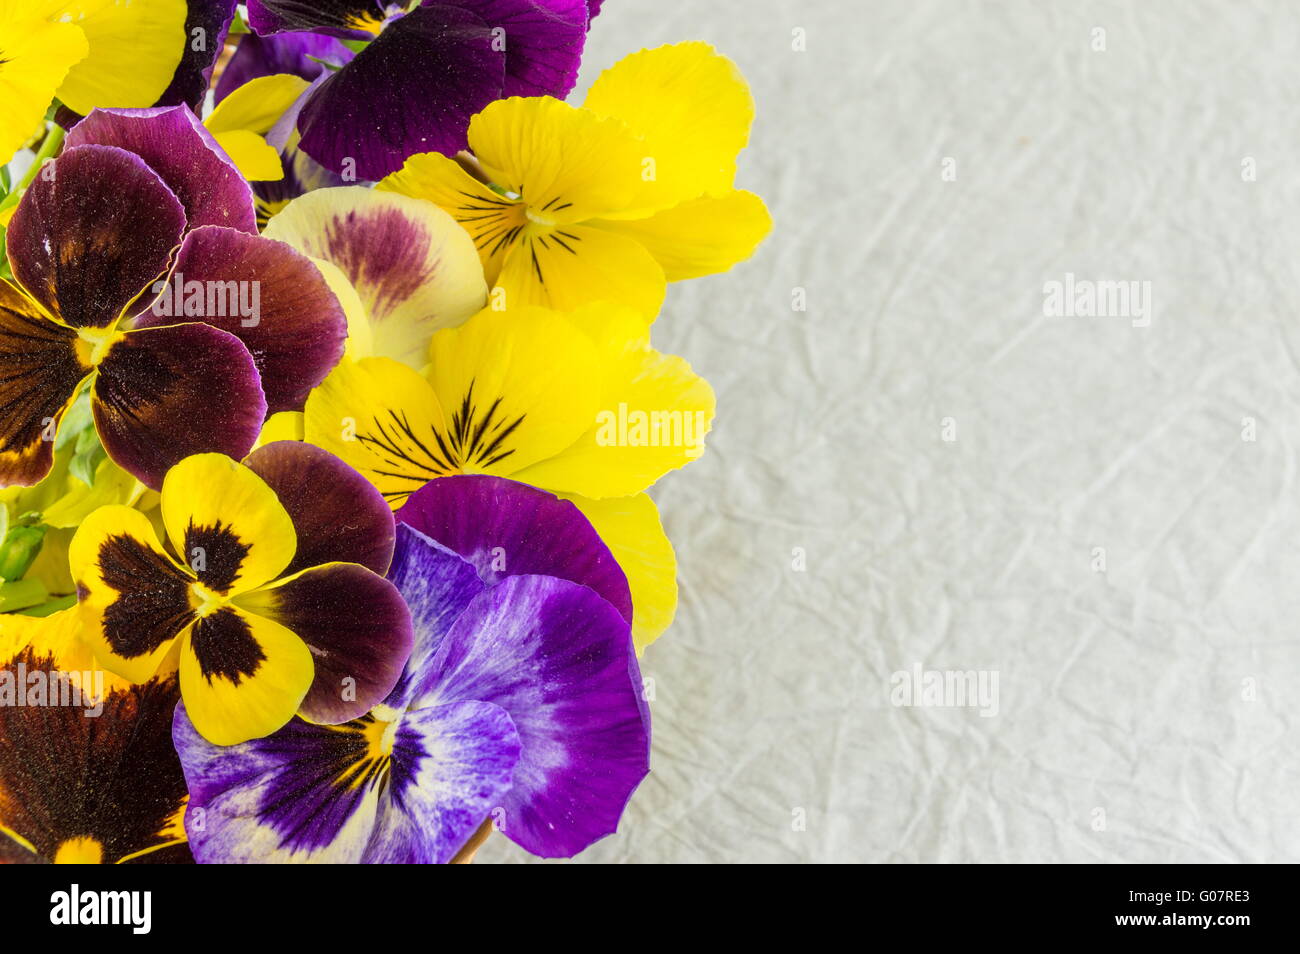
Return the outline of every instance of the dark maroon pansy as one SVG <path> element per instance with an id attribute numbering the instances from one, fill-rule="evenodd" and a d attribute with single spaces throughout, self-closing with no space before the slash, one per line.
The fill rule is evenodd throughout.
<path id="1" fill-rule="evenodd" d="M 295 410 L 342 356 L 347 318 L 315 265 L 287 245 L 256 235 L 252 195 L 233 165 L 185 106 L 136 110 L 95 110 L 69 135 L 65 152 L 36 177 L 19 204 L 8 230 L 7 253 L 16 284 L 0 286 L 0 404 L 6 411 L 0 430 L 0 485 L 37 483 L 49 470 L 59 422 L 81 389 L 89 383 L 94 421 L 109 457 L 153 489 L 171 466 L 190 454 L 215 451 L 240 458 L 251 449 L 269 410 Z"/>

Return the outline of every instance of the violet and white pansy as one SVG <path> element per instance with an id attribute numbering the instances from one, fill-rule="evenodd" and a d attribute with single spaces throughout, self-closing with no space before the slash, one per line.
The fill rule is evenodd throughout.
<path id="1" fill-rule="evenodd" d="M 421 532 L 420 492 L 409 503 L 411 523 L 399 523 L 396 555 L 389 576 L 411 608 L 416 639 L 408 666 L 385 703 L 346 725 L 323 726 L 297 718 L 274 735 L 228 748 L 214 746 L 196 731 L 187 702 L 177 708 L 173 734 L 191 796 L 185 823 L 195 857 L 201 862 L 304 862 L 441 863 L 451 861 L 487 820 L 521 847 L 543 857 L 569 857 L 615 830 L 626 803 L 648 769 L 650 728 L 627 617 L 627 590 L 613 559 L 575 507 L 529 487 L 494 477 L 448 477 L 434 482 L 440 493 L 491 494 L 498 516 L 473 539 L 471 526 L 458 527 L 454 542 L 468 558 Z"/>

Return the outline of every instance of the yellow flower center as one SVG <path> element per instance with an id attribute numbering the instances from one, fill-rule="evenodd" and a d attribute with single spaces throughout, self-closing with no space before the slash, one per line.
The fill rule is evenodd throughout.
<path id="1" fill-rule="evenodd" d="M 229 601 L 227 597 L 215 592 L 200 582 L 195 582 L 189 586 L 189 600 L 191 606 L 200 618 L 208 616 L 224 607 Z"/>
<path id="2" fill-rule="evenodd" d="M 94 837 L 82 836 L 62 842 L 58 847 L 53 860 L 54 864 L 101 864 L 103 860 L 103 847 Z"/>
<path id="3" fill-rule="evenodd" d="M 124 335 L 113 326 L 108 328 L 82 328 L 78 330 L 77 356 L 85 367 L 96 367 L 104 358 L 108 351 Z"/>
<path id="4" fill-rule="evenodd" d="M 553 228 L 557 223 L 554 219 L 535 210 L 530 206 L 525 206 L 525 215 L 528 221 L 536 225 L 546 228 Z"/>
<path id="5" fill-rule="evenodd" d="M 387 706 L 381 705 L 374 708 L 370 714 L 373 720 L 365 724 L 363 730 L 368 746 L 367 757 L 376 760 L 387 758 L 391 753 L 394 747 L 396 732 L 400 722 L 400 712 Z"/>

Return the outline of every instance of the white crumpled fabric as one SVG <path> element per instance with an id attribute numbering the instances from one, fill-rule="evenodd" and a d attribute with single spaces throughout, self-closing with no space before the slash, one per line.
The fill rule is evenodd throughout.
<path id="1" fill-rule="evenodd" d="M 1293 2 L 953 2 L 949 0 L 609 0 L 595 24 L 576 101 L 597 73 L 631 50 L 704 38 L 737 61 L 753 87 L 759 115 L 738 183 L 766 197 L 777 229 L 755 258 L 727 274 L 673 286 L 654 343 L 688 358 L 716 387 L 720 411 L 706 456 L 653 489 L 680 557 L 681 606 L 676 623 L 642 661 L 655 686 L 653 767 L 614 835 L 579 857 L 600 862 L 1300 862 L 1300 504 L 1296 473 L 1300 430 L 1300 6 Z M 891 705 L 891 673 L 913 668 L 998 671 L 998 713 Z M 1122 318 L 1044 317 L 1044 283 L 1076 279 L 1151 282 L 1150 326 Z M 494 834 L 480 861 L 526 861 L 525 853 Z M 806 289 L 807 311 L 791 310 L 795 288 Z M 794 29 L 805 30 L 806 52 L 791 50 Z"/>

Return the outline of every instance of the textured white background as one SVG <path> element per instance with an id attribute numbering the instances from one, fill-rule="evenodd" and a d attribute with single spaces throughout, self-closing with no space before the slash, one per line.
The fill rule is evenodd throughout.
<path id="1" fill-rule="evenodd" d="M 726 275 L 672 287 L 655 344 L 687 357 L 717 388 L 720 415 L 706 457 L 654 490 L 679 553 L 682 602 L 677 623 L 643 660 L 656 685 L 653 768 L 615 835 L 585 852 L 580 861 L 693 862 L 1159 862 L 1300 861 L 1300 506 L 1300 2 L 1126 3 L 869 0 L 609 0 L 593 31 L 580 90 L 624 52 L 685 39 L 706 39 L 736 60 L 752 84 L 759 115 L 738 183 L 766 196 L 777 228 L 757 257 Z M 890 706 L 889 674 L 918 664 L 941 669 L 999 670 L 1000 714 Z M 1152 282 L 1154 321 L 1042 317 L 1043 284 L 1065 276 Z M 482 861 L 524 860 L 523 852 L 494 836 Z M 807 312 L 791 311 L 793 287 L 807 289 Z M 1242 441 L 1242 418 L 1257 419 L 1258 441 Z M 1106 548 L 1107 572 L 1092 572 L 1092 548 Z M 1092 27 L 1106 29 L 1106 52 L 1090 49 Z M 791 51 L 793 28 L 807 30 L 807 52 Z M 940 178 L 943 157 L 957 159 L 957 181 Z M 1242 158 L 1254 157 L 1259 180 L 1242 181 Z M 791 570 L 793 548 L 807 550 L 807 572 Z M 942 418 L 956 419 L 957 441 L 941 440 Z M 1243 700 L 1243 679 L 1256 680 L 1257 700 Z M 806 811 L 806 831 L 791 830 L 794 810 Z M 1095 808 L 1105 809 L 1106 831 L 1091 828 Z"/>

